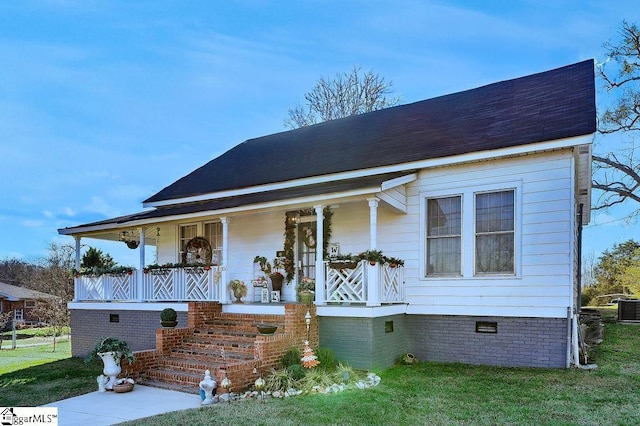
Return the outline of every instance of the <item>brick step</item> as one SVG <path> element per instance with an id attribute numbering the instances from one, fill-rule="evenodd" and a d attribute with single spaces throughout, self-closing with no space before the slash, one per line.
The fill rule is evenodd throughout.
<path id="1" fill-rule="evenodd" d="M 252 348 L 255 344 L 255 338 L 234 338 L 231 336 L 224 336 L 224 338 L 202 337 L 194 337 L 185 339 L 182 343 L 183 346 L 196 347 L 205 347 L 214 349 L 218 349 L 224 347 L 226 351 L 229 348 Z"/>
<path id="2" fill-rule="evenodd" d="M 193 372 L 198 373 L 202 373 L 207 370 L 213 371 L 224 366 L 224 362 L 220 359 L 212 358 L 193 358 L 195 357 L 185 358 L 170 356 L 158 360 L 159 367 L 176 370 Z"/>
<path id="3" fill-rule="evenodd" d="M 135 383 L 142 385 L 162 389 L 168 390 L 177 391 L 190 394 L 199 395 L 199 387 L 197 386 L 195 387 L 190 385 L 188 386 L 184 386 L 169 382 L 159 381 L 144 378 L 139 380 Z"/>
<path id="4" fill-rule="evenodd" d="M 249 339 L 254 339 L 258 333 L 256 328 L 253 326 L 251 330 L 239 329 L 235 328 L 231 329 L 217 329 L 213 328 L 203 329 L 195 329 L 193 335 L 194 338 L 199 337 L 199 338 L 214 339 L 226 339 L 230 338 Z"/>
<path id="5" fill-rule="evenodd" d="M 160 367 L 146 373 L 145 379 L 149 381 L 158 382 L 164 382 L 188 388 L 191 387 L 198 389 L 199 383 L 204 379 L 204 371 L 199 373 L 187 371 L 178 370 L 170 368 Z"/>
<path id="6" fill-rule="evenodd" d="M 226 343 L 239 343 L 251 345 L 255 342 L 257 336 L 233 335 L 222 333 L 211 333 L 209 334 L 195 334 L 184 339 L 185 342 L 195 342 L 211 344 Z"/>
<path id="7" fill-rule="evenodd" d="M 240 353 L 248 352 L 252 352 L 255 345 L 253 342 L 223 341 L 213 342 L 191 341 L 184 341 L 180 347 L 186 349 L 195 349 L 204 351 L 208 351 L 215 356 L 220 355 L 221 350 L 223 347 L 225 352 L 242 352 Z"/>
<path id="8" fill-rule="evenodd" d="M 171 352 L 172 356 L 184 358 L 194 357 L 194 359 L 203 359 L 222 360 L 219 350 L 212 351 L 210 348 L 187 347 L 183 346 L 173 349 Z M 225 357 L 228 363 L 234 360 L 244 360 L 253 359 L 254 355 L 254 348 L 241 350 L 237 348 L 233 348 L 228 350 L 225 347 Z"/>

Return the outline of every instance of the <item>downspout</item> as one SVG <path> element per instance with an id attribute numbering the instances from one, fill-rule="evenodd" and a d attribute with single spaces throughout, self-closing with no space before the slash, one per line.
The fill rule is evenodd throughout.
<path id="1" fill-rule="evenodd" d="M 584 205 L 581 203 L 579 206 L 578 227 L 577 234 L 577 269 L 576 278 L 578 286 L 577 295 L 577 300 L 575 305 L 577 309 L 577 313 L 581 311 L 581 305 L 582 273 L 582 248 L 583 226 L 583 211 Z"/>
<path id="2" fill-rule="evenodd" d="M 583 206 L 582 202 L 579 206 L 578 226 L 577 233 L 577 261 L 576 282 L 578 287 L 577 292 L 577 299 L 574 303 L 574 313 L 572 321 L 572 343 L 574 355 L 574 365 L 579 366 L 580 364 L 580 353 L 579 348 L 578 327 L 579 315 L 581 308 L 581 288 L 582 284 L 581 280 L 582 276 L 581 270 L 582 246 L 583 222 L 582 218 Z"/>

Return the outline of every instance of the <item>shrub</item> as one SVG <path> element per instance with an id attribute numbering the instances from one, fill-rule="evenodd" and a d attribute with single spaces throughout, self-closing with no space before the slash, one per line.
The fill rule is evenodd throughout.
<path id="1" fill-rule="evenodd" d="M 292 379 L 297 381 L 300 380 L 305 377 L 305 368 L 300 364 L 294 364 L 287 367 L 287 371 L 289 375 Z"/>
<path id="2" fill-rule="evenodd" d="M 272 370 L 272 374 L 269 375 L 265 380 L 265 391 L 269 392 L 280 391 L 285 391 L 291 388 L 296 388 L 299 386 L 298 382 L 291 377 L 287 369 L 280 369 L 278 370 Z"/>
<path id="3" fill-rule="evenodd" d="M 171 308 L 166 308 L 161 311 L 160 318 L 161 316 L 161 321 L 165 321 L 167 322 L 176 321 L 177 319 L 177 314 L 175 310 Z"/>
<path id="4" fill-rule="evenodd" d="M 290 347 L 287 351 L 280 359 L 281 366 L 285 369 L 292 365 L 301 364 L 301 354 L 300 350 L 296 347 Z"/>
<path id="5" fill-rule="evenodd" d="M 324 389 L 337 382 L 334 379 L 333 375 L 324 370 L 315 368 L 306 372 L 305 376 L 300 382 L 300 389 L 305 393 L 311 393 L 315 391 Z"/>
<path id="6" fill-rule="evenodd" d="M 317 358 L 320 363 L 317 367 L 328 371 L 334 370 L 336 365 L 335 356 L 332 350 L 328 348 L 323 347 L 319 347 L 314 351 Z"/>
<path id="7" fill-rule="evenodd" d="M 360 376 L 350 365 L 339 362 L 337 365 L 333 373 L 332 377 L 335 383 L 341 383 L 348 384 L 357 382 L 360 378 Z"/>

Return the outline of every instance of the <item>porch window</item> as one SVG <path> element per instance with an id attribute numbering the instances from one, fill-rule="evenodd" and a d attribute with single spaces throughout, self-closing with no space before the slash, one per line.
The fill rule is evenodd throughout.
<path id="1" fill-rule="evenodd" d="M 23 309 L 15 309 L 15 320 L 20 322 L 24 321 L 24 313 Z"/>
<path id="2" fill-rule="evenodd" d="M 449 197 L 433 198 L 427 199 L 426 262 L 426 276 L 443 275 L 461 275 L 461 208 L 462 196 L 451 196 Z"/>
<path id="3" fill-rule="evenodd" d="M 514 222 L 514 189 L 496 192 L 480 193 L 475 194 L 475 270 L 477 275 L 490 274 L 515 274 L 514 263 Z"/>
<path id="4" fill-rule="evenodd" d="M 179 229 L 179 242 L 180 258 L 182 258 L 182 253 L 186 252 L 186 246 L 189 241 L 197 236 L 197 224 L 191 224 L 189 225 L 181 225 Z"/>
<path id="5" fill-rule="evenodd" d="M 25 300 L 24 305 L 25 308 L 35 308 L 36 306 L 36 301 L 34 300 Z"/>
<path id="6" fill-rule="evenodd" d="M 209 241 L 212 251 L 212 263 L 219 265 L 222 263 L 222 223 L 217 222 L 204 223 L 204 237 Z"/>

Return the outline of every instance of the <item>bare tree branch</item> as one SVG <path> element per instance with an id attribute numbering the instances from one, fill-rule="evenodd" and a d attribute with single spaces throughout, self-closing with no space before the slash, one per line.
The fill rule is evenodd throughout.
<path id="1" fill-rule="evenodd" d="M 396 105 L 401 101 L 399 97 L 387 97 L 392 91 L 392 84 L 372 71 L 362 73 L 360 68 L 354 66 L 350 73 L 337 74 L 335 78 L 329 79 L 322 77 L 318 80 L 313 90 L 305 94 L 306 107 L 299 104 L 288 110 L 288 118 L 284 121 L 285 127 L 294 129 L 326 121 L 377 110 Z"/>

